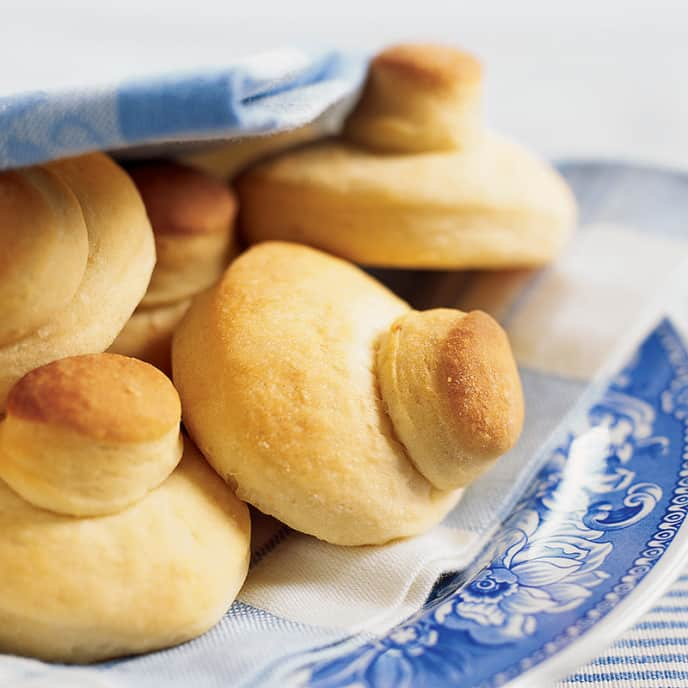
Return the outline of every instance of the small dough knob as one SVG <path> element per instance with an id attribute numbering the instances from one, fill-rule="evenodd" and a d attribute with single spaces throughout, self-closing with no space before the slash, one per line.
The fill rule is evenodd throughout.
<path id="1" fill-rule="evenodd" d="M 0 426 L 0 477 L 16 492 L 33 505 L 56 512 L 79 516 L 113 513 L 140 499 L 169 476 L 181 458 L 183 447 L 180 431 L 181 402 L 170 380 L 153 366 L 132 358 L 104 353 L 62 359 L 36 369 L 24 376 L 12 389 L 8 399 L 7 416 Z"/>
<path id="2" fill-rule="evenodd" d="M 405 44 L 388 48 L 374 58 L 360 101 L 345 124 L 344 137 L 354 143 L 372 149 L 390 153 L 412 153 L 463 149 L 471 146 L 479 139 L 482 128 L 481 105 L 481 65 L 473 56 L 449 47 L 438 45 Z"/>
<path id="3" fill-rule="evenodd" d="M 377 372 L 383 399 L 398 437 L 404 445 L 417 470 L 438 489 L 447 490 L 465 486 L 472 482 L 500 456 L 514 445 L 521 431 L 524 413 L 522 392 L 518 373 L 506 334 L 496 321 L 479 310 L 466 314 L 452 309 L 435 309 L 423 312 L 412 311 L 398 318 L 380 340 L 377 355 Z"/>

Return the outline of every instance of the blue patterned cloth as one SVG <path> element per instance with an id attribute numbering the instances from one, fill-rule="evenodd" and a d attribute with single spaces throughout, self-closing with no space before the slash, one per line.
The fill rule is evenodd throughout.
<path id="1" fill-rule="evenodd" d="M 360 83 L 364 74 L 365 60 L 360 56 L 329 50 L 285 49 L 234 61 L 221 68 L 135 79 L 96 88 L 21 93 L 0 97 L 0 169 L 25 165 L 94 150 L 108 150 L 146 144 L 187 141 L 206 141 L 289 129 L 310 122 L 351 95 Z"/>

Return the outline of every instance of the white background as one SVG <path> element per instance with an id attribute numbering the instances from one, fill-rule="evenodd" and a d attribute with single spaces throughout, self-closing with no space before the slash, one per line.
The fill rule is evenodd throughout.
<path id="1" fill-rule="evenodd" d="M 31 85 L 55 85 L 116 78 L 131 72 L 214 63 L 251 51 L 313 40 L 354 49 L 372 49 L 391 41 L 407 39 L 441 40 L 465 47 L 479 55 L 486 65 L 486 108 L 491 123 L 552 157 L 615 157 L 688 168 L 688 2 L 684 0 L 645 2 L 634 0 L 505 0 L 427 0 L 401 1 L 252 0 L 213 2 L 148 2 L 122 0 L 116 3 L 0 2 L 0 93 Z"/>

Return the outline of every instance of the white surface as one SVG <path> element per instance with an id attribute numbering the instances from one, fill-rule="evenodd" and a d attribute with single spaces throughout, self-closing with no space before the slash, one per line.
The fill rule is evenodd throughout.
<path id="1" fill-rule="evenodd" d="M 381 546 L 345 548 L 292 532 L 287 547 L 278 547 L 253 568 L 239 596 L 239 600 L 291 621 L 340 629 L 350 632 L 385 633 L 393 626 L 402 622 L 423 605 L 438 578 L 443 572 L 467 567 L 484 544 L 475 532 L 439 526 L 422 535 Z M 282 526 L 277 522 L 262 516 L 253 520 L 254 539 L 268 541 Z"/>
<path id="2" fill-rule="evenodd" d="M 516 360 L 530 369 L 574 379 L 590 380 L 609 357 L 610 353 L 636 323 L 640 313 L 655 299 L 659 287 L 688 256 L 688 247 L 672 239 L 639 232 L 629 242 L 629 229 L 610 225 L 600 225 L 582 232 L 572 246 L 551 268 L 539 276 L 533 295 L 507 324 L 507 330 Z M 610 261 L 608 256 L 618 254 L 619 246 L 624 246 L 623 260 Z M 658 316 L 658 306 L 652 314 L 655 320 Z M 662 301 L 662 311 L 667 307 Z"/>
<path id="3" fill-rule="evenodd" d="M 487 111 L 490 122 L 552 157 L 614 157 L 688 168 L 688 88 L 684 87 L 688 63 L 688 4 L 682 0 L 648 2 L 635 0 L 580 0 L 572 3 L 553 0 L 439 0 L 393 1 L 349 0 L 336 3 L 319 0 L 197 0 L 193 2 L 124 0 L 114 3 L 37 1 L 0 2 L 4 14 L 0 27 L 0 58 L 5 66 L 0 77 L 0 92 L 31 82 L 51 85 L 117 78 L 136 65 L 156 69 L 215 63 L 225 58 L 295 42 L 316 41 L 352 48 L 371 49 L 391 41 L 406 39 L 442 40 L 467 47 L 483 58 L 487 68 Z M 160 52 L 149 48 L 152 35 L 175 46 L 176 64 L 161 63 Z"/>

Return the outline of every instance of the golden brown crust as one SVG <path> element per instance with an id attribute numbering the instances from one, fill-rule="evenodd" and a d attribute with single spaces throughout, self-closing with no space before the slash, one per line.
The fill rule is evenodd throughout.
<path id="1" fill-rule="evenodd" d="M 358 103 L 344 124 L 342 134 L 343 138 L 365 149 L 378 152 L 407 154 L 434 151 L 450 151 L 463 150 L 475 146 L 483 131 L 480 109 L 481 69 L 477 60 L 469 55 L 445 46 L 404 44 L 392 47 L 384 51 L 374 59 Z"/>
<path id="2" fill-rule="evenodd" d="M 234 226 L 237 204 L 233 192 L 220 180 L 192 167 L 173 162 L 159 161 L 137 165 L 129 171 L 143 200 L 154 231 L 157 257 L 155 269 L 141 305 L 147 307 L 169 305 L 198 293 L 212 284 L 220 276 L 235 253 Z"/>
<path id="3" fill-rule="evenodd" d="M 44 215 L 42 225 L 33 225 L 25 238 L 33 243 L 33 259 L 12 278 L 5 275 L 13 284 L 2 290 L 4 308 L 0 352 L 0 411 L 4 410 L 10 388 L 26 373 L 50 361 L 68 356 L 103 351 L 110 345 L 143 296 L 152 273 L 155 255 L 153 234 L 140 196 L 128 175 L 107 156 L 96 153 L 58 161 L 20 171 L 26 182 L 37 187 L 52 210 L 52 217 Z"/>
<path id="4" fill-rule="evenodd" d="M 387 48 L 376 56 L 371 65 L 371 75 L 383 71 L 393 72 L 417 85 L 433 89 L 452 87 L 459 83 L 475 83 L 480 81 L 482 73 L 481 64 L 474 56 L 445 45 L 431 44 L 398 44 Z"/>
<path id="5" fill-rule="evenodd" d="M 160 161 L 139 165 L 131 168 L 129 172 L 141 195 L 154 231 L 156 235 L 195 235 L 230 231 L 237 209 L 236 199 L 230 188 L 220 180 L 192 167 L 173 162 Z"/>
<path id="6" fill-rule="evenodd" d="M 2 297 L 2 317 L 0 321 L 0 345 L 11 343 L 44 324 L 58 311 L 69 303 L 79 287 L 86 268 L 89 250 L 87 230 L 78 200 L 71 191 L 55 174 L 38 166 L 15 171 L 0 173 L 0 282 Z"/>
<path id="7" fill-rule="evenodd" d="M 170 380 L 162 373 L 144 362 L 114 354 L 105 353 L 71 357 L 56 361 L 31 371 L 16 384 L 10 393 L 7 406 L 8 415 L 28 420 L 59 426 L 96 439 L 127 442 L 151 440 L 162 436 L 178 423 L 181 412 L 179 398 Z"/>
<path id="8" fill-rule="evenodd" d="M 440 309 L 405 313 L 379 340 L 376 355 L 376 367 L 381 394 L 397 435 L 417 470 L 436 488 L 442 490 L 464 487 L 472 482 L 515 442 L 520 432 L 523 416 L 523 405 L 519 377 L 506 336 L 499 325 L 488 316 L 479 312 L 466 314 L 456 310 Z"/>
<path id="9" fill-rule="evenodd" d="M 466 451 L 488 459 L 502 454 L 512 447 L 518 438 L 523 422 L 524 410 L 519 378 L 506 334 L 494 319 L 481 311 L 473 311 L 458 321 L 450 331 L 441 348 L 438 370 L 438 384 L 445 389 L 446 398 L 456 423 L 457 436 Z"/>
<path id="10" fill-rule="evenodd" d="M 64 359 L 35 370 L 18 383 L 6 418 L 0 426 L 0 476 L 16 493 L 35 506 L 52 511 L 77 516 L 88 516 L 115 513 L 137 501 L 168 478 L 181 458 L 183 447 L 179 430 L 180 406 L 175 390 L 166 378 L 152 367 L 132 359 L 108 354 L 100 354 Z M 145 405 L 150 407 L 149 416 L 145 415 Z M 150 413 L 159 414 L 151 421 Z"/>

